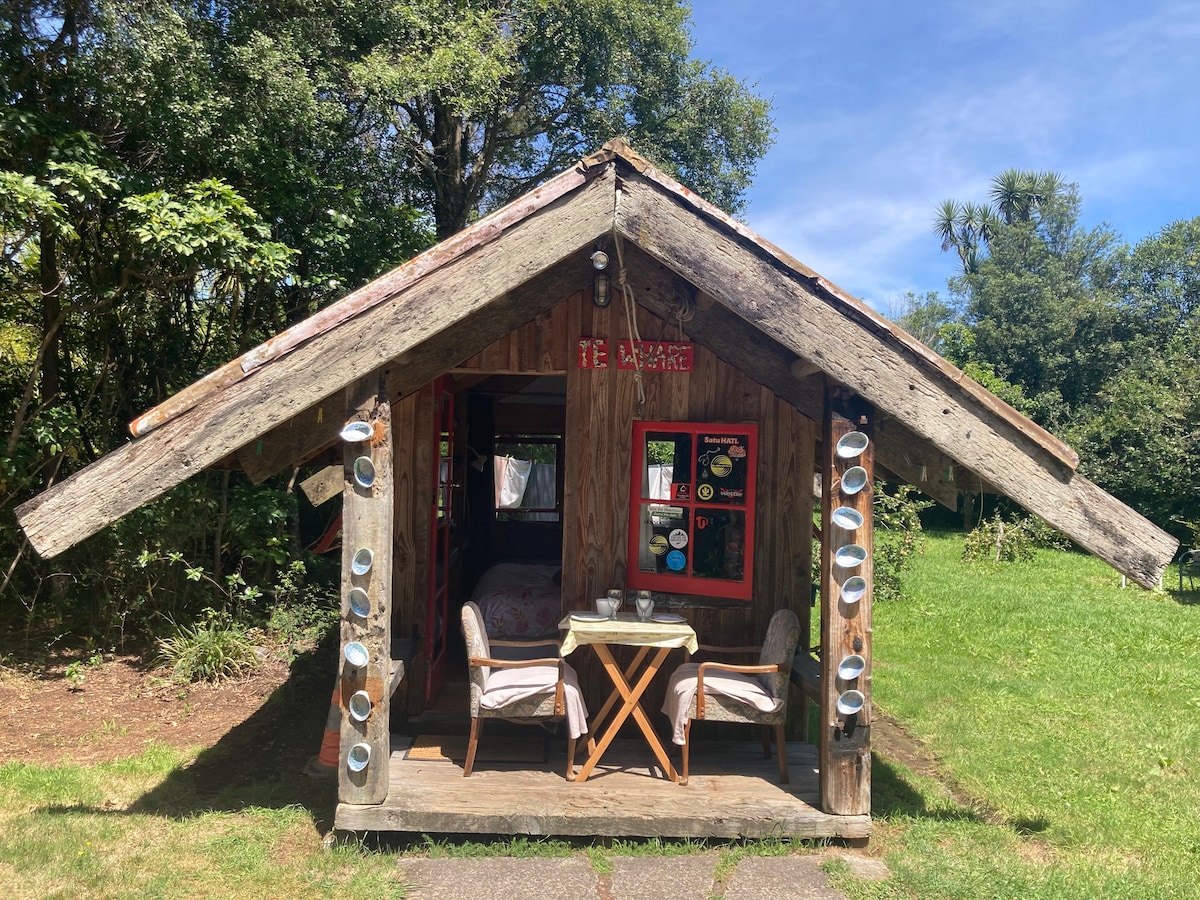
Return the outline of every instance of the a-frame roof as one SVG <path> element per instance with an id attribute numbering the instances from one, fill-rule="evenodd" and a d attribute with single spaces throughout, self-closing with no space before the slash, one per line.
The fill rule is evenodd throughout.
<path id="1" fill-rule="evenodd" d="M 135 439 L 17 508 L 18 520 L 36 550 L 46 556 L 57 554 L 191 476 L 251 445 L 269 444 L 275 468 L 302 460 L 336 440 L 343 391 L 352 381 L 383 368 L 393 398 L 412 392 L 590 282 L 589 252 L 598 240 L 618 244 L 637 301 L 666 319 L 679 289 L 695 292 L 697 300 L 687 333 L 816 420 L 823 414 L 819 371 L 873 403 L 880 412 L 876 443 L 878 464 L 941 500 L 959 487 L 1003 493 L 1145 587 L 1156 585 L 1179 544 L 1174 538 L 1075 472 L 1079 459 L 1073 450 L 887 320 L 650 165 L 618 139 L 562 175 L 215 371 L 130 424 Z M 930 473 L 958 473 L 949 482 Z"/>

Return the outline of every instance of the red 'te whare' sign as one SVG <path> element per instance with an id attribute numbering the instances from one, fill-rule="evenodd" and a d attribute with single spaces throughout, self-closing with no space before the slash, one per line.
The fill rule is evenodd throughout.
<path id="1" fill-rule="evenodd" d="M 617 355 L 617 369 L 639 369 L 643 371 L 688 372 L 693 371 L 694 344 L 690 342 L 632 341 L 622 339 L 618 342 Z M 601 369 L 610 367 L 609 343 L 606 338 L 580 338 L 578 342 L 578 367 L 586 369 Z"/>

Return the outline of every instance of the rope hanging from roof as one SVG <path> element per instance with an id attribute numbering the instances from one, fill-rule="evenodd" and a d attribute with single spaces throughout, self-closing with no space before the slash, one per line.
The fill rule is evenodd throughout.
<path id="1" fill-rule="evenodd" d="M 676 283 L 672 301 L 672 305 L 660 336 L 660 342 L 664 339 L 669 323 L 674 320 L 676 328 L 676 340 L 682 343 L 685 339 L 683 324 L 694 317 L 696 307 L 694 297 L 682 284 Z"/>
<path id="2" fill-rule="evenodd" d="M 634 378 L 637 391 L 638 404 L 637 415 L 639 419 L 644 418 L 645 403 L 646 399 L 642 373 L 642 361 L 639 346 L 641 339 L 636 317 L 636 304 L 632 289 L 629 285 L 623 255 L 623 241 L 620 235 L 615 235 L 615 245 L 618 264 L 617 282 L 621 293 L 629 331 L 634 367 Z"/>

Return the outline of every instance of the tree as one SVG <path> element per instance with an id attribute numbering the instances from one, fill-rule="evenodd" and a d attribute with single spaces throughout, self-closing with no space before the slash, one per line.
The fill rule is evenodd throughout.
<path id="1" fill-rule="evenodd" d="M 22 0 L 0 6 L 0 315 L 0 410 L 9 415 L 0 470 L 0 540 L 12 562 L 0 576 L 0 593 L 14 592 L 30 610 L 44 592 L 43 567 L 26 556 L 10 511 L 16 502 L 124 441 L 124 422 L 269 334 L 429 242 L 419 214 L 398 200 L 394 172 L 376 163 L 374 148 L 357 136 L 346 105 L 327 101 L 321 87 L 334 83 L 316 50 L 247 34 L 239 46 L 224 42 L 229 10 L 152 0 L 130 4 L 80 0 Z M 141 534 L 116 528 L 55 562 L 56 571 L 73 573 L 73 598 L 58 600 L 59 615 L 85 616 L 98 635 L 108 632 L 112 617 L 95 611 L 141 604 L 136 585 L 111 576 L 148 544 L 165 540 L 212 559 L 218 576 L 226 549 L 276 562 L 258 548 L 234 547 L 235 531 L 218 523 L 239 520 L 239 505 L 262 508 L 264 493 L 240 495 L 227 476 L 216 476 L 168 497 Z M 277 517 L 273 541 L 291 524 Z M 170 519 L 187 525 L 183 530 L 161 527 Z M 189 515 L 172 516 L 176 503 Z"/>
<path id="2" fill-rule="evenodd" d="M 1021 173 L 1011 169 L 994 179 L 986 239 L 970 248 L 975 254 L 950 286 L 961 302 L 962 323 L 970 329 L 971 358 L 984 382 L 994 379 L 1015 389 L 1007 393 L 1022 410 L 1051 430 L 1070 421 L 1074 410 L 1089 401 L 1123 357 L 1128 337 L 1127 321 L 1119 314 L 1115 297 L 1119 246 L 1117 237 L 1106 225 L 1087 231 L 1078 225 L 1078 189 L 1052 174 Z M 950 201 L 942 206 L 940 215 L 971 206 Z"/>
<path id="3" fill-rule="evenodd" d="M 1200 468 L 1200 369 L 1195 362 L 1200 356 L 1200 322 L 1194 318 L 1154 352 L 1133 355 L 1100 390 L 1090 405 L 1078 415 L 1076 423 L 1065 434 L 1080 453 L 1083 473 L 1181 539 L 1188 537 L 1187 522 L 1200 522 L 1200 488 L 1195 477 Z"/>
<path id="4" fill-rule="evenodd" d="M 989 190 L 990 203 L 986 205 L 952 200 L 943 201 L 938 208 L 934 224 L 935 232 L 941 240 L 942 251 L 946 252 L 953 248 L 957 251 L 964 275 L 975 273 L 986 254 L 993 238 L 1002 227 L 1034 221 L 1044 206 L 1052 204 L 1072 189 L 1057 173 L 1028 171 L 1010 168 L 994 177 Z"/>
<path id="5" fill-rule="evenodd" d="M 1120 258 L 1119 290 L 1122 301 L 1122 308 L 1131 319 L 1135 330 L 1146 339 L 1148 353 L 1167 343 L 1179 331 L 1188 327 L 1200 316 L 1200 217 L 1172 223 L 1140 242 Z"/>
<path id="6" fill-rule="evenodd" d="M 0 465 L 0 544 L 13 561 L 0 576 L 0 591 L 37 601 L 49 570 L 26 556 L 10 510 L 16 503 L 125 440 L 124 423 L 225 361 L 427 247 L 438 233 L 444 237 L 622 133 L 693 188 L 735 211 L 772 133 L 767 104 L 735 79 L 690 57 L 686 5 L 665 0 L 608 0 L 581 6 L 558 0 L 97 0 L 11 0 L 0 7 L 0 407 L 11 423 Z M 223 556 L 251 559 L 267 573 L 299 533 L 294 508 L 223 473 L 197 479 L 54 562 L 75 577 L 69 612 L 105 621 L 108 609 L 138 610 L 143 623 L 162 613 L 116 572 L 129 571 L 147 543 L 210 560 L 219 579 Z M 235 527 L 245 521 L 269 524 L 269 534 Z"/>
<path id="7" fill-rule="evenodd" d="M 992 207 L 1006 225 L 1033 220 L 1035 213 L 1069 188 L 1058 174 L 1053 172 L 1037 172 L 1009 168 L 993 178 L 989 193 Z"/>
<path id="8" fill-rule="evenodd" d="M 949 284 L 961 304 L 961 320 L 945 323 L 938 332 L 939 350 L 979 382 L 1040 423 L 1064 436 L 1081 453 L 1081 471 L 1103 488 L 1183 538 L 1189 522 L 1200 521 L 1200 496 L 1194 483 L 1200 448 L 1195 422 L 1200 421 L 1200 371 L 1195 362 L 1200 353 L 1200 219 L 1172 223 L 1130 250 L 1107 225 L 1087 230 L 1078 223 L 1078 190 L 1055 176 L 1009 170 L 994 178 L 990 197 L 993 216 L 985 239 L 964 224 L 967 205 L 949 201 L 939 209 L 937 230 L 947 247 L 979 252 Z"/>
<path id="9" fill-rule="evenodd" d="M 643 152 L 711 200 L 736 214 L 757 160 L 765 153 L 773 134 L 768 104 L 727 74 L 689 57 L 691 43 L 687 31 L 688 8 L 674 0 L 602 0 L 587 4 L 556 0 L 511 0 L 475 3 L 458 0 L 418 0 L 390 4 L 390 33 L 355 67 L 374 110 L 395 130 L 394 145 L 421 179 L 422 206 L 430 210 L 441 239 L 463 228 L 474 216 L 514 199 L 611 138 L 624 135 Z"/>
<path id="10" fill-rule="evenodd" d="M 937 292 L 928 292 L 922 295 L 918 295 L 910 291 L 901 297 L 887 316 L 928 347 L 938 352 L 942 352 L 945 326 L 957 320 L 957 313 L 954 307 L 942 299 Z"/>

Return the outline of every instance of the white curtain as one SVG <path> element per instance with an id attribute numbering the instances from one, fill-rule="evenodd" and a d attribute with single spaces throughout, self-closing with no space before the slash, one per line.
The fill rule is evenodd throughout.
<path id="1" fill-rule="evenodd" d="M 494 467 L 495 499 L 495 509 L 513 509 L 521 506 L 532 465 L 531 461 L 517 459 L 505 456 L 497 456 L 493 458 Z"/>
<path id="2" fill-rule="evenodd" d="M 648 495 L 649 499 L 671 500 L 671 487 L 673 479 L 673 465 L 649 465 L 648 470 Z"/>

